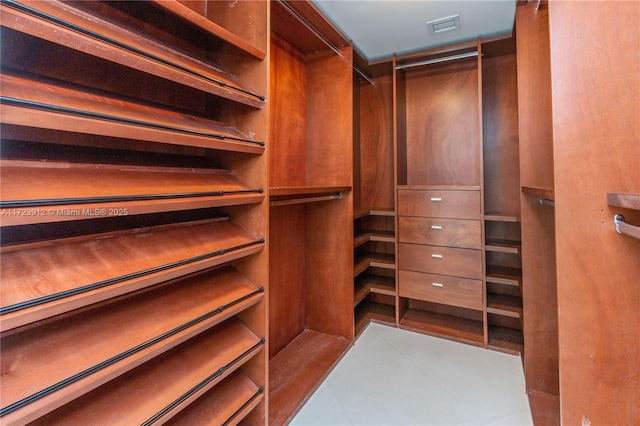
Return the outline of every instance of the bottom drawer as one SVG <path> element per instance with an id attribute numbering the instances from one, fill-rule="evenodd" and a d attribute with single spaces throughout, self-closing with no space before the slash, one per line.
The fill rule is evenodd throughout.
<path id="1" fill-rule="evenodd" d="M 399 272 L 399 296 L 404 297 L 448 305 L 475 310 L 483 310 L 482 287 L 482 281 L 478 280 L 401 270 Z"/>

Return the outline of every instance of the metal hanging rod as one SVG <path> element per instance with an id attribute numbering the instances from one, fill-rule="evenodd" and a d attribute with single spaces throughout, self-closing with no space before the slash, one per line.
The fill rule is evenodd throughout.
<path id="1" fill-rule="evenodd" d="M 371 77 L 370 77 L 356 66 L 354 65 L 353 67 L 356 72 L 370 84 L 373 85 L 375 84 Z"/>
<path id="2" fill-rule="evenodd" d="M 279 3 L 300 22 L 308 29 L 312 32 L 325 44 L 334 52 L 339 56 L 342 57 L 340 50 L 335 46 L 323 35 L 310 24 L 297 12 L 283 0 L 278 0 L 278 4 Z"/>
<path id="3" fill-rule="evenodd" d="M 616 214 L 614 216 L 614 220 L 615 228 L 617 233 L 624 234 L 635 238 L 640 240 L 640 227 L 629 224 L 625 222 L 624 216 Z"/>
<path id="4" fill-rule="evenodd" d="M 280 206 L 297 204 L 326 201 L 342 199 L 342 193 L 338 193 L 340 194 L 322 196 L 297 198 L 281 200 L 271 201 L 269 206 Z"/>
<path id="5" fill-rule="evenodd" d="M 539 203 L 545 205 L 553 207 L 555 207 L 555 203 L 553 200 L 545 199 L 547 198 L 540 197 L 539 199 Z"/>
<path id="6" fill-rule="evenodd" d="M 401 64 L 396 66 L 396 70 L 412 67 L 427 65 L 444 62 L 474 57 L 478 56 L 478 51 L 463 53 L 461 54 L 442 57 L 423 61 L 413 63 Z"/>

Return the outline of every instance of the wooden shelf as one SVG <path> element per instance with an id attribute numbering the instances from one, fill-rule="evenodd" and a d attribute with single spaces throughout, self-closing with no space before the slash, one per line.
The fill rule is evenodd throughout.
<path id="1" fill-rule="evenodd" d="M 242 371 L 238 371 L 198 399 L 166 424 L 175 426 L 182 425 L 186 426 L 207 424 L 216 425 L 236 425 L 264 399 L 264 388 L 258 388 Z"/>
<path id="2" fill-rule="evenodd" d="M 387 254 L 367 252 L 363 252 L 356 255 L 354 271 L 354 278 L 370 267 L 375 267 L 379 268 L 395 270 L 395 256 L 391 254 Z"/>
<path id="3" fill-rule="evenodd" d="M 611 193 L 607 193 L 607 202 L 609 206 L 629 209 L 636 210 L 640 210 L 640 194 L 631 194 Z"/>
<path id="4" fill-rule="evenodd" d="M 264 199 L 263 188 L 250 188 L 227 170 L 130 166 L 1 160 L 2 174 L 1 190 L 3 195 L 0 211 L 2 226 L 6 226 L 123 216 L 159 212 L 258 203 Z"/>
<path id="5" fill-rule="evenodd" d="M 401 327 L 409 330 L 416 331 L 432 335 L 475 345 L 483 346 L 484 338 L 484 334 L 482 321 L 477 321 L 450 315 L 415 309 L 408 309 L 400 322 Z"/>
<path id="6" fill-rule="evenodd" d="M 370 322 L 374 322 L 391 326 L 395 326 L 395 306 L 368 301 L 364 301 L 357 306 L 355 310 L 355 333 L 357 337 L 366 327 Z"/>
<path id="7" fill-rule="evenodd" d="M 11 375 L 4 378 L 1 393 L 4 406 L 3 422 L 27 422 L 58 407 L 141 364 L 154 356 L 158 355 L 263 300 L 264 290 L 257 287 L 232 268 L 225 268 L 201 274 L 112 303 L 106 303 L 98 307 L 42 324 L 32 328 L 3 337 L 3 365 L 12 371 Z M 51 369 L 51 360 L 55 360 L 55 368 Z"/>
<path id="8" fill-rule="evenodd" d="M 354 212 L 354 219 L 359 219 L 368 216 L 378 216 L 391 217 L 395 217 L 395 212 L 393 209 L 375 208 L 361 208 Z"/>
<path id="9" fill-rule="evenodd" d="M 264 142 L 255 141 L 229 125 L 197 117 L 97 94 L 86 92 L 41 81 L 31 80 L 4 73 L 1 77 L 3 83 L 1 116 L 3 124 L 73 132 L 178 145 L 257 154 L 264 153 Z"/>
<path id="10" fill-rule="evenodd" d="M 256 336 L 238 319 L 232 318 L 212 329 L 182 344 L 149 362 L 79 398 L 44 417 L 37 420 L 36 424 L 48 425 L 59 424 L 148 424 L 166 420 L 174 416 L 187 404 L 205 393 L 239 368 L 263 348 L 264 340 Z M 117 404 L 118 410 L 112 408 Z"/>
<path id="11" fill-rule="evenodd" d="M 480 186 L 472 185 L 397 185 L 397 190 L 434 190 L 465 191 L 478 191 L 481 189 Z"/>
<path id="12" fill-rule="evenodd" d="M 522 354 L 524 349 L 524 341 L 522 331 L 504 327 L 499 327 L 490 325 L 488 333 L 489 334 L 488 347 L 495 350 L 516 355 Z"/>
<path id="13" fill-rule="evenodd" d="M 522 318 L 523 307 L 522 306 L 522 299 L 518 297 L 501 294 L 489 293 L 487 295 L 487 313 L 515 318 Z"/>
<path id="14" fill-rule="evenodd" d="M 357 235 L 354 239 L 354 248 L 358 247 L 368 242 L 382 242 L 393 243 L 396 241 L 394 231 L 384 231 L 374 230 L 376 231 L 363 230 L 361 234 Z"/>
<path id="15" fill-rule="evenodd" d="M 518 216 L 506 214 L 492 212 L 490 213 L 485 213 L 484 217 L 485 221 L 497 222 L 514 223 L 520 223 L 520 217 Z"/>
<path id="16" fill-rule="evenodd" d="M 493 252 L 515 254 L 520 254 L 521 246 L 520 242 L 516 241 L 501 240 L 493 239 L 487 239 L 485 245 L 485 250 L 489 252 Z"/>
<path id="17" fill-rule="evenodd" d="M 2 302 L 0 323 L 4 331 L 159 283 L 190 273 L 238 259 L 262 251 L 264 240 L 255 238 L 227 218 L 219 218 L 210 220 L 172 225 L 168 225 L 60 240 L 49 243 L 36 243 L 2 248 L 2 267 L 3 281 L 0 292 Z"/>
<path id="18" fill-rule="evenodd" d="M 266 55 L 264 50 L 256 47 L 248 41 L 241 37 L 235 34 L 202 15 L 198 13 L 179 1 L 171 0 L 152 0 L 155 4 L 167 10 L 173 14 L 185 20 L 231 45 L 258 59 L 264 59 Z"/>
<path id="19" fill-rule="evenodd" d="M 395 281 L 394 277 L 387 277 L 368 274 L 360 274 L 355 281 L 354 302 L 354 306 L 357 306 L 361 302 L 371 293 L 381 294 L 391 296 L 396 296 L 395 287 Z"/>
<path id="20" fill-rule="evenodd" d="M 521 269 L 511 268 L 499 266 L 491 265 L 487 265 L 487 272 L 486 281 L 493 283 L 506 285 L 520 287 L 521 289 L 522 279 L 522 273 Z"/>
<path id="21" fill-rule="evenodd" d="M 270 360 L 269 391 L 269 417 L 268 424 L 281 425 L 289 423 L 298 410 L 306 400 L 320 384 L 350 347 L 352 342 L 348 339 L 308 330 L 306 330 L 297 337 Z"/>
<path id="22" fill-rule="evenodd" d="M 49 2 L 3 2 L 1 8 L 2 25 L 39 38 L 140 71 L 243 104 L 256 108 L 262 108 L 265 104 L 264 96 L 256 94 L 244 87 L 229 74 L 217 68 L 147 38 L 143 34 L 125 29 L 64 3 L 53 0 Z M 50 25 L 53 19 L 57 25 Z"/>
<path id="23" fill-rule="evenodd" d="M 554 202 L 554 189 L 550 187 L 542 187 L 522 186 L 521 189 L 523 193 L 543 198 Z"/>

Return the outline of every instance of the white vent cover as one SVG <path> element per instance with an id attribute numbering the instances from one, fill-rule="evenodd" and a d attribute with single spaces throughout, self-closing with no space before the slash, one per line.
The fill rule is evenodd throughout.
<path id="1" fill-rule="evenodd" d="M 433 35 L 448 31 L 460 29 L 460 19 L 459 15 L 454 15 L 448 17 L 428 22 L 427 22 L 429 33 Z"/>

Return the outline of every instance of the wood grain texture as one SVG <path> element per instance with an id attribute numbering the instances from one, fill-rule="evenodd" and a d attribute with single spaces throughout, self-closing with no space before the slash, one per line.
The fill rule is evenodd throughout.
<path id="1" fill-rule="evenodd" d="M 480 249 L 482 245 L 481 230 L 482 232 L 482 221 L 472 220 L 446 219 L 440 218 L 406 217 L 399 217 L 399 240 L 402 242 L 433 245 Z"/>
<path id="2" fill-rule="evenodd" d="M 374 78 L 375 85 L 363 84 L 359 85 L 360 141 L 360 159 L 359 163 L 361 184 L 360 189 L 360 206 L 394 209 L 394 169 L 392 97 L 393 88 L 391 75 Z"/>
<path id="3" fill-rule="evenodd" d="M 428 189 L 398 189 L 398 215 L 446 218 L 471 219 L 479 219 L 481 215 L 481 200 L 479 191 L 461 191 Z"/>
<path id="4" fill-rule="evenodd" d="M 520 200 L 518 125 L 518 99 L 516 73 L 516 55 L 512 54 L 483 60 L 483 78 L 482 85 L 483 107 L 484 191 L 485 211 L 496 212 L 518 216 L 520 211 Z"/>
<path id="5" fill-rule="evenodd" d="M 553 98 L 553 116 L 555 177 L 560 367 L 560 405 L 563 424 L 586 422 L 593 424 L 634 424 L 640 419 L 640 346 L 636 343 L 640 341 L 640 287 L 637 282 L 640 275 L 640 241 L 614 232 L 613 215 L 622 211 L 607 205 L 607 192 L 640 193 L 640 121 L 637 114 L 640 108 L 640 27 L 640 9 L 635 2 L 550 2 L 549 9 Z M 625 217 L 631 223 L 640 224 L 640 213 L 626 210 Z M 607 31 L 614 24 L 618 31 Z"/>
<path id="6" fill-rule="evenodd" d="M 479 133 L 478 112 L 479 101 L 477 61 L 457 61 L 452 64 L 436 65 L 427 67 L 414 71 L 406 71 L 407 149 L 407 185 L 480 185 L 481 160 L 478 148 Z"/>
<path id="7" fill-rule="evenodd" d="M 518 117 L 520 148 L 520 157 L 528 159 L 520 165 L 520 181 L 522 186 L 536 186 L 553 187 L 554 180 L 553 167 L 553 148 L 550 64 L 548 24 L 548 10 L 545 4 L 536 12 L 534 3 L 518 7 L 516 13 L 517 53 Z"/>
<path id="8" fill-rule="evenodd" d="M 482 265 L 482 258 L 480 250 L 444 247 L 402 243 L 399 244 L 398 259 L 398 265 L 400 269 L 410 270 L 414 271 L 471 278 L 483 280 Z"/>
<path id="9" fill-rule="evenodd" d="M 431 274 L 401 270 L 399 274 L 399 296 L 405 297 L 470 309 L 479 310 L 483 310 L 483 298 L 482 294 L 483 288 L 482 281 L 448 276 Z"/>

